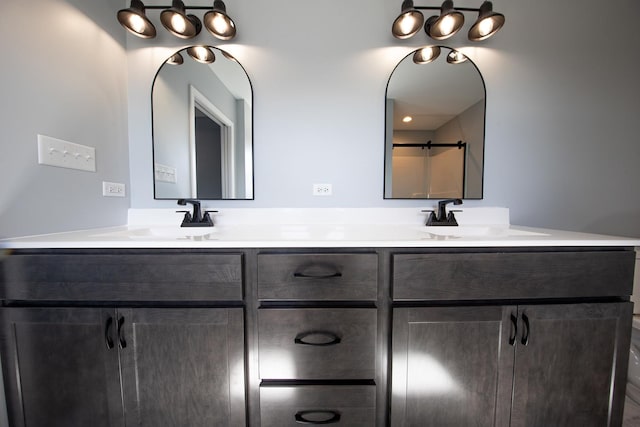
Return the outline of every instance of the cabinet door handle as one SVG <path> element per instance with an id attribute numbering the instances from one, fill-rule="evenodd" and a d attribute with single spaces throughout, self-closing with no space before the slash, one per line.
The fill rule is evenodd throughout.
<path id="1" fill-rule="evenodd" d="M 113 319 L 110 315 L 106 320 L 105 327 L 105 333 L 104 331 L 105 339 L 105 343 L 108 350 L 112 349 L 114 348 L 114 344 L 113 340 L 111 336 L 111 330 L 113 323 Z"/>
<path id="2" fill-rule="evenodd" d="M 337 278 L 342 277 L 342 273 L 338 272 L 326 274 L 322 274 L 316 275 L 303 273 L 299 272 L 296 272 L 292 275 L 296 278 L 305 278 L 320 279 L 324 279 Z"/>
<path id="3" fill-rule="evenodd" d="M 521 341 L 522 344 L 526 346 L 528 343 L 530 332 L 530 324 L 528 316 L 524 313 L 523 312 L 522 317 L 524 324 L 524 330 L 523 335 Z"/>
<path id="4" fill-rule="evenodd" d="M 120 348 L 122 349 L 126 348 L 127 344 L 122 329 L 125 319 L 124 317 L 120 317 L 118 321 L 118 325 L 117 332 L 119 343 Z"/>
<path id="5" fill-rule="evenodd" d="M 517 317 L 512 313 L 510 316 L 510 318 L 512 326 L 512 330 L 511 334 L 509 338 L 509 344 L 513 346 L 514 345 L 515 345 L 517 334 Z"/>
<path id="6" fill-rule="evenodd" d="M 304 332 L 297 335 L 294 340 L 295 344 L 315 346 L 327 346 L 339 344 L 341 342 L 341 338 L 333 332 L 325 331 L 307 331 L 309 332 Z M 305 337 L 306 338 L 317 335 L 318 336 L 326 337 L 327 339 L 319 342 L 311 341 L 305 341 Z"/>
<path id="7" fill-rule="evenodd" d="M 303 424 L 310 424 L 314 425 L 329 424 L 337 423 L 341 420 L 341 415 L 338 411 L 332 410 L 307 410 L 303 411 L 298 411 L 295 415 L 295 419 L 296 423 Z M 305 417 L 312 414 L 316 414 L 327 417 L 325 419 L 317 420 L 311 420 Z"/>

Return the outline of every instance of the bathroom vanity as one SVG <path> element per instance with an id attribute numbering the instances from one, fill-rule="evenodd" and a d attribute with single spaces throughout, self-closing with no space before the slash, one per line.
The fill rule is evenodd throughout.
<path id="1" fill-rule="evenodd" d="M 632 313 L 631 295 L 637 240 L 510 227 L 506 232 L 462 236 L 429 234 L 419 224 L 385 225 L 280 224 L 260 233 L 256 227 L 218 224 L 209 234 L 153 237 L 149 227 L 129 227 L 3 241 L 6 254 L 2 262 L 2 365 L 11 426 L 289 426 L 327 424 L 350 426 L 586 426 L 621 425 Z"/>

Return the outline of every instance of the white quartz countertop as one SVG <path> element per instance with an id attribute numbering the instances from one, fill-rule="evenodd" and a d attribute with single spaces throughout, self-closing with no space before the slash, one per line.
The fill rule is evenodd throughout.
<path id="1" fill-rule="evenodd" d="M 425 215 L 420 209 L 410 208 L 391 209 L 226 209 L 215 216 L 215 227 L 179 227 L 181 217 L 171 210 L 130 210 L 129 225 L 23 237 L 0 240 L 0 247 L 11 249 L 80 248 L 231 248 L 338 247 L 471 247 L 618 246 L 629 247 L 640 246 L 640 239 L 544 229 L 509 225 L 507 208 L 469 208 L 456 214 L 460 227 L 425 227 Z"/>

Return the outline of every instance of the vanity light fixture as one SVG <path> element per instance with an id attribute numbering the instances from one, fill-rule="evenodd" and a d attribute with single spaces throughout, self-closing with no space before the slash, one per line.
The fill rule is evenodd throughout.
<path id="1" fill-rule="evenodd" d="M 401 13 L 395 20 L 392 27 L 392 32 L 395 37 L 401 39 L 406 39 L 411 37 L 417 33 L 422 28 L 424 21 L 424 17 L 422 13 L 415 8 L 413 0 L 404 0 L 401 9 Z"/>
<path id="2" fill-rule="evenodd" d="M 205 26 L 210 33 L 221 40 L 229 40 L 234 38 L 236 34 L 236 29 L 234 21 L 226 14 L 226 6 L 222 0 L 215 0 L 214 2 L 213 9 L 205 13 L 204 18 L 203 18 Z"/>
<path id="3" fill-rule="evenodd" d="M 215 62 L 215 56 L 212 50 L 205 46 L 192 46 L 187 49 L 187 52 L 191 58 L 198 62 L 205 64 L 209 64 Z"/>
<path id="4" fill-rule="evenodd" d="M 193 38 L 199 34 L 202 28 L 202 24 L 196 16 L 191 14 L 186 14 L 185 4 L 180 0 L 173 0 L 171 7 L 162 11 L 160 15 L 161 22 L 166 29 L 174 35 L 180 38 L 187 39 Z"/>
<path id="5" fill-rule="evenodd" d="M 440 8 L 441 12 L 439 16 L 431 16 L 427 21 L 425 25 L 425 31 L 430 37 L 436 40 L 444 40 L 456 34 L 462 27 L 464 23 L 464 17 L 463 13 L 453 8 L 453 0 L 445 0 Z"/>
<path id="6" fill-rule="evenodd" d="M 135 35 L 142 38 L 154 38 L 156 35 L 156 31 L 155 27 L 147 17 L 145 13 L 145 7 L 141 0 L 131 0 L 130 8 L 117 11 L 117 18 L 120 24 L 126 29 Z"/>
<path id="7" fill-rule="evenodd" d="M 179 65 L 183 64 L 184 60 L 182 56 L 179 52 L 177 52 L 169 58 L 166 62 L 167 64 L 174 65 Z"/>
<path id="8" fill-rule="evenodd" d="M 198 35 L 201 31 L 203 24 L 199 18 L 192 14 L 187 14 L 186 10 L 207 10 L 203 18 L 204 25 L 211 34 L 222 40 L 232 40 L 236 35 L 236 27 L 234 21 L 226 14 L 226 7 L 223 0 L 214 0 L 213 7 L 203 6 L 186 6 L 182 0 L 172 0 L 172 6 L 145 6 L 141 0 L 131 0 L 130 8 L 118 11 L 117 16 L 119 23 L 133 34 L 142 38 L 152 38 L 156 36 L 156 29 L 146 15 L 145 10 L 161 10 L 160 19 L 163 26 L 174 35 L 183 39 L 190 39 Z"/>
<path id="9" fill-rule="evenodd" d="M 479 10 L 479 14 L 478 18 L 469 31 L 468 36 L 471 41 L 481 41 L 490 37 L 494 34 L 504 25 L 505 19 L 504 15 L 492 11 L 492 3 L 489 1 L 485 1 L 481 6 Z"/>
<path id="10" fill-rule="evenodd" d="M 460 52 L 455 50 L 450 50 L 452 51 L 448 54 L 446 59 L 447 63 L 454 64 L 459 64 L 464 62 L 468 60 L 467 56 Z"/>
<path id="11" fill-rule="evenodd" d="M 429 46 L 418 50 L 414 53 L 413 58 L 414 63 L 419 64 L 426 64 L 431 62 L 435 60 L 439 56 L 441 52 L 441 48 L 438 46 Z"/>
<path id="12" fill-rule="evenodd" d="M 452 0 L 445 0 L 440 7 L 434 6 L 414 6 L 413 0 L 404 0 L 402 4 L 401 13 L 395 20 L 392 26 L 392 34 L 398 39 L 407 39 L 413 36 L 418 32 L 425 18 L 419 10 L 440 10 L 440 14 L 429 17 L 424 24 L 425 31 L 430 38 L 437 40 L 444 40 L 454 35 L 462 28 L 465 19 L 463 12 L 478 12 L 478 17 L 467 34 L 470 41 L 480 41 L 485 40 L 497 32 L 504 25 L 505 19 L 504 15 L 493 11 L 492 2 L 485 0 L 479 8 L 472 8 L 454 7 Z"/>

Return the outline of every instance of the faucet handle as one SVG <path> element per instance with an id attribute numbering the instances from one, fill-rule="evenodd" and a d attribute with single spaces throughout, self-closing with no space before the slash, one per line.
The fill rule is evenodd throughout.
<path id="1" fill-rule="evenodd" d="M 181 225 L 182 227 L 191 222 L 192 220 L 192 216 L 190 212 L 185 210 L 179 210 L 175 212 L 178 213 L 184 213 L 184 217 Z"/>
<path id="2" fill-rule="evenodd" d="M 214 226 L 213 220 L 212 219 L 210 213 L 216 213 L 219 211 L 215 210 L 205 210 L 202 219 L 201 223 L 207 226 Z"/>

